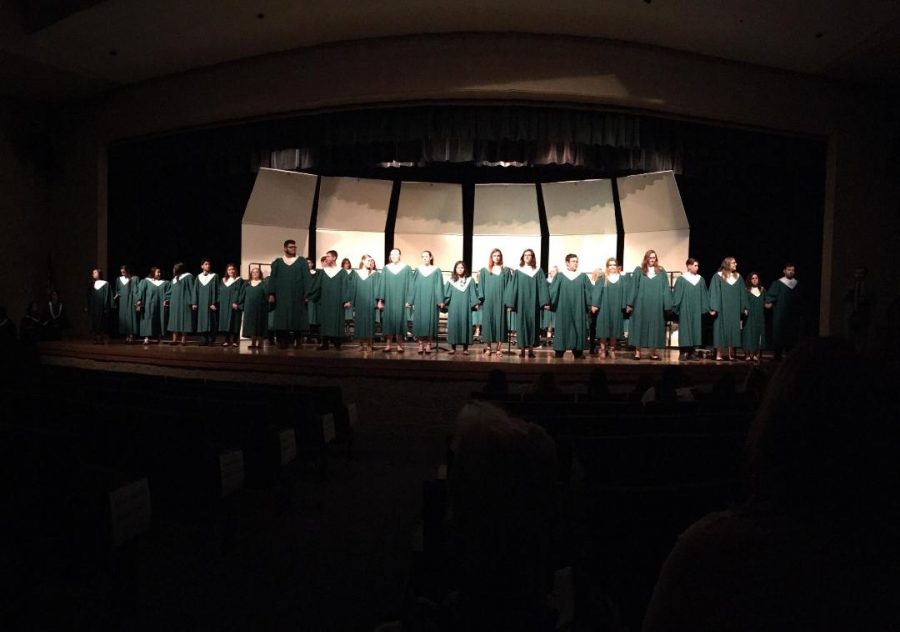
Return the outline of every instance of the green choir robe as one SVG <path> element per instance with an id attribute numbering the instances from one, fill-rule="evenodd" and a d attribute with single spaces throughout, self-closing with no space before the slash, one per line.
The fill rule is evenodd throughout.
<path id="1" fill-rule="evenodd" d="M 741 323 L 744 312 L 747 308 L 747 294 L 745 285 L 740 275 L 736 275 L 731 283 L 723 279 L 721 273 L 716 273 L 710 281 L 709 294 L 709 301 L 710 309 L 717 312 L 713 324 L 713 343 L 716 348 L 737 347 L 741 346 Z"/>
<path id="2" fill-rule="evenodd" d="M 613 278 L 609 278 L 605 275 L 597 279 L 593 286 L 592 305 L 598 307 L 598 312 L 596 316 L 596 337 L 601 338 L 611 338 L 618 339 L 624 335 L 624 317 L 623 310 L 626 304 L 626 280 L 624 275 L 617 275 Z"/>
<path id="3" fill-rule="evenodd" d="M 592 301 L 592 288 L 589 277 L 583 273 L 565 270 L 556 274 L 549 288 L 549 295 L 552 308 L 555 313 L 555 327 L 553 341 L 553 347 L 555 351 L 564 351 L 570 349 L 574 351 L 583 351 L 586 345 L 588 330 L 586 314 L 590 309 Z"/>
<path id="4" fill-rule="evenodd" d="M 89 319 L 90 331 L 92 335 L 98 335 L 106 333 L 107 327 L 107 318 L 112 307 L 113 303 L 113 291 L 109 283 L 103 280 L 92 281 L 86 291 L 86 306 Z"/>
<path id="5" fill-rule="evenodd" d="M 348 322 L 354 320 L 355 306 L 351 304 L 351 307 L 345 308 L 344 313 L 344 319 Z M 352 268 L 344 271 L 348 276 L 348 280 L 350 284 L 352 294 L 352 288 L 354 272 Z"/>
<path id="6" fill-rule="evenodd" d="M 247 281 L 243 288 L 243 337 L 264 337 L 268 336 L 269 312 L 268 296 L 271 290 L 268 280 L 256 282 Z"/>
<path id="7" fill-rule="evenodd" d="M 118 333 L 124 336 L 139 334 L 140 322 L 140 314 L 136 311 L 141 279 L 135 276 L 127 277 L 121 277 L 116 278 L 114 300 L 118 307 Z"/>
<path id="8" fill-rule="evenodd" d="M 523 266 L 514 271 L 508 283 L 504 302 L 509 307 L 513 308 L 516 318 L 514 324 L 509 324 L 516 329 L 516 343 L 518 348 L 532 347 L 539 342 L 539 330 L 541 323 L 541 316 L 544 311 L 544 306 L 550 304 L 549 288 L 546 281 L 546 277 L 542 269 Z"/>
<path id="9" fill-rule="evenodd" d="M 552 309 L 546 310 L 542 311 L 541 324 L 542 328 L 552 328 L 555 321 L 555 314 Z M 548 290 L 548 298 L 549 296 L 549 288 L 552 282 L 552 279 L 547 278 L 545 282 Z"/>
<path id="10" fill-rule="evenodd" d="M 215 273 L 205 274 L 201 272 L 196 278 L 197 300 L 197 320 L 196 333 L 203 333 L 214 332 L 218 331 L 217 315 L 218 305 L 219 276 Z M 216 305 L 216 310 L 211 309 L 212 305 Z"/>
<path id="11" fill-rule="evenodd" d="M 457 344 L 468 345 L 472 344 L 472 335 L 473 315 L 478 312 L 473 312 L 474 307 L 480 304 L 475 282 L 470 276 L 456 280 L 447 282 L 444 287 L 444 302 L 447 309 L 447 343 L 453 345 Z"/>
<path id="12" fill-rule="evenodd" d="M 245 286 L 245 282 L 242 278 L 238 277 L 233 279 L 221 279 L 218 288 L 218 330 L 223 333 L 239 335 L 241 331 Z"/>
<path id="13" fill-rule="evenodd" d="M 306 303 L 308 326 L 316 326 L 320 323 L 318 323 L 317 307 L 315 303 L 308 302 Z M 310 283 L 314 282 L 315 275 L 319 272 L 316 270 L 312 270 L 310 273 Z"/>
<path id="14" fill-rule="evenodd" d="M 413 305 L 413 336 L 424 338 L 437 338 L 438 333 L 439 313 L 438 303 L 444 302 L 444 285 L 442 273 L 439 267 L 433 266 L 421 267 L 413 271 L 409 304 Z"/>
<path id="15" fill-rule="evenodd" d="M 167 299 L 169 303 L 169 313 L 167 326 L 169 332 L 180 333 L 192 333 L 194 329 L 194 322 L 195 316 L 193 306 L 197 304 L 197 298 L 196 279 L 192 273 L 183 273 L 169 283 Z"/>
<path id="16" fill-rule="evenodd" d="M 312 277 L 309 270 L 307 260 L 303 257 L 295 257 L 290 264 L 286 263 L 285 258 L 281 257 L 272 261 L 270 274 L 266 281 L 267 289 L 275 299 L 272 323 L 275 331 L 289 331 L 300 332 L 308 330 L 309 326 L 306 298 L 312 284 Z"/>
<path id="17" fill-rule="evenodd" d="M 675 280 L 673 296 L 673 310 L 678 316 L 678 334 L 680 347 L 696 347 L 702 345 L 702 315 L 709 312 L 710 307 L 709 292 L 705 281 L 701 276 L 686 273 Z"/>
<path id="18" fill-rule="evenodd" d="M 666 331 L 664 311 L 671 308 L 671 292 L 669 287 L 668 276 L 665 270 L 659 267 L 655 276 L 651 278 L 642 272 L 641 268 L 637 267 L 632 274 L 631 283 L 630 299 L 627 303 L 633 308 L 630 320 L 629 328 L 630 344 L 637 348 L 643 347 L 656 348 L 665 346 L 665 335 Z"/>
<path id="19" fill-rule="evenodd" d="M 508 328 L 504 298 L 507 285 L 511 278 L 510 268 L 503 266 L 499 274 L 493 274 L 485 268 L 481 269 L 479 275 L 480 282 L 477 287 L 479 298 L 482 304 L 482 324 L 481 339 L 483 343 L 502 342 L 507 340 Z"/>
<path id="20" fill-rule="evenodd" d="M 787 279 L 783 278 L 771 284 L 765 296 L 765 303 L 771 303 L 773 312 L 772 325 L 772 347 L 777 350 L 793 346 L 799 341 L 802 328 L 802 300 L 798 283 L 796 279 L 791 280 L 795 283 L 786 283 Z"/>
<path id="21" fill-rule="evenodd" d="M 141 281 L 138 298 L 141 304 L 139 335 L 145 337 L 160 337 L 165 333 L 164 322 L 164 303 L 168 288 L 168 281 L 145 278 Z"/>
<path id="22" fill-rule="evenodd" d="M 758 297 L 748 290 L 747 295 L 748 314 L 742 330 L 742 346 L 746 353 L 757 353 L 766 347 L 765 323 L 765 312 L 764 308 L 765 298 L 764 290 L 763 289 Z"/>
<path id="23" fill-rule="evenodd" d="M 407 315 L 405 305 L 410 299 L 412 269 L 406 264 L 401 262 L 397 264 L 389 263 L 381 271 L 382 277 L 378 299 L 384 301 L 384 307 L 382 317 L 382 332 L 384 336 L 396 336 L 405 337 L 407 329 Z"/>
<path id="24" fill-rule="evenodd" d="M 356 338 L 369 339 L 374 338 L 376 318 L 376 297 L 380 290 L 381 274 L 375 271 L 370 272 L 364 269 L 356 269 L 350 276 L 350 287 L 351 300 L 354 310 L 354 329 Z"/>
<path id="25" fill-rule="evenodd" d="M 316 303 L 321 335 L 326 337 L 337 338 L 343 338 L 345 334 L 344 313 L 344 303 L 351 301 L 350 290 L 350 278 L 341 268 L 335 266 L 330 268 L 324 268 L 315 275 L 311 288 L 308 294 L 310 301 Z"/>

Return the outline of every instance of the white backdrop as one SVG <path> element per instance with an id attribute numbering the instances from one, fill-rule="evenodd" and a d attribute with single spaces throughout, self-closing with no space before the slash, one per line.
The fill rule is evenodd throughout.
<path id="1" fill-rule="evenodd" d="M 543 194 L 550 236 L 549 245 L 549 267 L 556 266 L 560 269 L 565 269 L 565 257 L 569 252 L 579 255 L 579 269 L 587 273 L 598 267 L 602 268 L 607 257 L 616 257 L 617 232 L 611 180 L 589 180 L 582 181 L 550 183 L 542 185 Z"/>
<path id="2" fill-rule="evenodd" d="M 382 266 L 384 262 L 378 261 L 384 250 L 384 234 L 393 182 L 383 180 L 323 177 L 320 188 L 316 233 L 317 257 L 321 257 L 328 250 L 337 250 L 339 263 L 346 256 L 356 268 L 363 254 L 370 254 Z"/>
<path id="3" fill-rule="evenodd" d="M 436 265 L 444 271 L 450 271 L 455 261 L 462 259 L 463 245 L 462 186 L 458 184 L 403 182 L 401 186 L 394 235 L 393 246 L 401 249 L 405 261 L 414 267 L 418 266 L 422 249 L 433 252 Z M 380 267 L 386 262 L 377 261 Z"/>
<path id="4" fill-rule="evenodd" d="M 511 267 L 517 267 L 522 251 L 531 247 L 540 261 L 541 234 L 536 187 L 530 184 L 486 184 L 475 186 L 472 261 L 472 266 L 475 271 L 487 265 L 491 250 L 498 248 L 503 252 L 505 264 Z"/>
<path id="5" fill-rule="evenodd" d="M 260 168 L 242 220 L 241 259 L 241 275 L 246 278 L 250 263 L 270 263 L 283 253 L 283 241 L 293 239 L 297 242 L 298 254 L 305 255 L 308 250 L 309 226 L 317 176 L 303 173 Z"/>
<path id="6" fill-rule="evenodd" d="M 689 254 L 690 228 L 674 175 L 671 171 L 623 177 L 617 180 L 625 233 L 624 266 L 626 270 L 632 270 L 641 263 L 645 251 L 652 249 L 656 251 L 662 266 L 668 271 L 684 271 L 684 263 Z"/>

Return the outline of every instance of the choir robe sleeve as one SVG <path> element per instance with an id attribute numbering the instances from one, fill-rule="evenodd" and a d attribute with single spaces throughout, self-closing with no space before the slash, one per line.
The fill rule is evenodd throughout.
<path id="1" fill-rule="evenodd" d="M 190 303 L 193 307 L 199 304 L 199 281 L 195 275 L 192 274 L 185 278 L 188 283 L 188 288 L 187 293 L 190 299 Z"/>
<path id="2" fill-rule="evenodd" d="M 354 285 L 352 277 L 357 277 L 355 273 L 348 274 L 343 271 L 338 275 L 342 277 L 341 284 L 341 297 L 342 305 L 349 302 L 352 304 L 354 297 L 353 295 L 354 291 Z"/>
<path id="3" fill-rule="evenodd" d="M 673 292 L 669 281 L 669 277 L 667 272 L 664 268 L 660 267 L 658 269 L 658 274 L 663 276 L 662 280 L 664 289 L 663 300 L 663 310 L 666 312 L 671 312 L 673 308 Z"/>
<path id="4" fill-rule="evenodd" d="M 246 282 L 241 280 L 234 282 L 239 286 L 236 291 L 232 299 L 233 303 L 238 304 L 238 311 L 243 311 L 245 302 L 246 292 Z M 229 310 L 232 306 L 228 306 Z"/>
<path id="5" fill-rule="evenodd" d="M 602 304 L 602 299 L 605 285 L 604 281 L 604 277 L 599 277 L 590 290 L 590 296 L 591 306 L 594 307 L 600 308 Z"/>
<path id="6" fill-rule="evenodd" d="M 217 305 L 217 309 L 222 308 L 218 305 L 219 303 L 219 291 L 220 277 L 216 273 L 213 278 L 210 282 L 212 285 L 210 299 L 210 305 Z"/>
<path id="7" fill-rule="evenodd" d="M 480 305 L 481 301 L 479 298 L 476 285 L 473 280 L 469 285 L 467 289 L 467 300 L 469 304 L 469 309 L 472 310 L 477 306 Z"/>
<path id="8" fill-rule="evenodd" d="M 277 300 L 275 288 L 277 287 L 277 282 L 280 272 L 281 267 L 279 264 L 281 260 L 277 259 L 272 262 L 270 269 L 270 274 L 265 280 L 265 284 L 267 295 L 273 297 Z"/>
<path id="9" fill-rule="evenodd" d="M 627 306 L 634 307 L 639 293 L 641 282 L 643 278 L 643 273 L 641 267 L 636 267 L 631 277 L 631 281 L 628 288 L 628 297 L 626 302 Z"/>
<path id="10" fill-rule="evenodd" d="M 321 271 L 312 277 L 312 282 L 306 295 L 306 298 L 311 302 L 318 303 L 321 298 L 322 292 L 322 279 L 326 275 L 324 271 Z"/>
<path id="11" fill-rule="evenodd" d="M 524 282 L 520 279 L 525 276 L 518 272 L 511 271 L 509 279 L 505 285 L 503 301 L 506 307 L 515 309 L 517 304 L 517 299 L 520 282 Z"/>
<path id="12" fill-rule="evenodd" d="M 711 279 L 709 289 L 709 309 L 718 313 L 721 312 L 722 304 L 722 281 L 720 273 L 716 273 Z"/>
<path id="13" fill-rule="evenodd" d="M 541 308 L 550 304 L 549 289 L 548 290 L 549 285 L 546 281 L 546 276 L 540 268 L 538 272 L 535 276 L 534 280 L 537 285 L 537 290 L 538 306 Z"/>
<path id="14" fill-rule="evenodd" d="M 373 272 L 376 276 L 373 289 L 375 302 L 384 301 L 385 287 L 385 276 L 383 271 L 378 272 Z"/>
<path id="15" fill-rule="evenodd" d="M 443 303 L 443 274 L 441 269 L 437 268 L 432 274 L 433 279 L 432 282 L 432 290 L 431 294 L 433 303 L 431 307 L 433 309 L 437 309 L 439 303 Z"/>
<path id="16" fill-rule="evenodd" d="M 561 273 L 558 273 L 550 284 L 549 291 L 548 289 L 549 295 L 551 310 L 555 312 L 558 310 L 559 304 L 561 279 Z"/>
<path id="17" fill-rule="evenodd" d="M 741 315 L 749 313 L 750 304 L 749 301 L 749 292 L 745 290 L 746 291 L 741 292 Z M 738 283 L 739 282 L 744 285 L 743 279 L 739 279 Z"/>
<path id="18" fill-rule="evenodd" d="M 414 307 L 415 306 L 417 285 L 418 271 L 419 270 L 416 269 L 407 271 L 407 292 L 405 300 L 405 304 L 408 304 Z"/>
<path id="19" fill-rule="evenodd" d="M 584 310 L 586 312 L 590 312 L 593 302 L 593 291 L 597 284 L 591 284 L 590 277 L 586 274 L 582 274 L 583 280 L 583 284 Z"/>
<path id="20" fill-rule="evenodd" d="M 775 281 L 769 287 L 765 294 L 765 304 L 772 304 L 777 303 L 780 297 L 779 285 L 784 285 L 779 281 Z"/>
<path id="21" fill-rule="evenodd" d="M 679 277 L 675 282 L 673 293 L 673 311 L 676 315 L 680 315 L 682 304 L 683 304 L 686 282 L 683 277 Z"/>
<path id="22" fill-rule="evenodd" d="M 480 269 L 479 277 L 480 281 L 477 285 L 476 289 L 479 302 L 483 304 L 485 299 L 485 285 L 487 278 L 486 276 L 488 273 L 485 268 Z"/>
<path id="23" fill-rule="evenodd" d="M 445 307 L 449 306 L 452 298 L 451 293 L 451 286 L 449 281 L 444 283 L 443 290 L 443 300 Z"/>
<path id="24" fill-rule="evenodd" d="M 360 280 L 359 276 L 356 272 L 352 271 L 347 275 L 348 281 L 347 279 L 349 299 L 353 307 L 356 307 L 358 303 L 357 295 L 360 287 Z"/>

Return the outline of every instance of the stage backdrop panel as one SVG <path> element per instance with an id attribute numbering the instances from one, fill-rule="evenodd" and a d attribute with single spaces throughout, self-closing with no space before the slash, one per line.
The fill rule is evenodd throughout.
<path id="1" fill-rule="evenodd" d="M 550 236 L 549 245 L 549 265 L 565 270 L 565 255 L 573 252 L 579 256 L 579 269 L 586 272 L 603 267 L 607 257 L 616 257 L 617 230 L 611 180 L 587 180 L 543 184 L 542 189 Z"/>
<path id="2" fill-rule="evenodd" d="M 317 266 L 319 258 L 328 250 L 337 250 L 340 260 L 347 256 L 356 268 L 363 253 L 373 255 L 381 268 L 384 262 L 378 260 L 384 251 L 384 236 L 393 182 L 384 180 L 322 177 L 320 188 L 316 230 Z"/>
<path id="3" fill-rule="evenodd" d="M 473 255 L 472 268 L 476 271 L 487 265 L 491 250 L 498 248 L 504 253 L 504 263 L 510 267 L 517 267 L 521 253 L 527 248 L 534 250 L 539 262 L 541 255 L 541 234 L 536 187 L 530 184 L 486 184 L 475 186 L 474 196 Z"/>
<path id="4" fill-rule="evenodd" d="M 405 261 L 414 267 L 419 266 L 421 250 L 428 250 L 433 253 L 436 265 L 443 271 L 450 271 L 455 262 L 462 259 L 463 247 L 462 185 L 457 184 L 411 182 L 403 182 L 400 189 L 393 246 L 401 249 Z M 377 258 L 379 267 L 386 263 Z"/>
<path id="5" fill-rule="evenodd" d="M 673 172 L 666 171 L 625 177 L 617 179 L 625 235 L 624 254 L 624 267 L 626 271 L 640 265 L 645 251 L 652 249 L 656 251 L 662 266 L 668 271 L 683 271 L 685 261 L 689 254 L 690 228 Z"/>
<path id="6" fill-rule="evenodd" d="M 246 278 L 250 263 L 269 263 L 283 254 L 283 242 L 287 239 L 293 239 L 297 242 L 298 254 L 304 255 L 308 251 L 309 225 L 315 192 L 317 176 L 303 173 L 270 169 L 260 169 L 256 179 L 242 219 L 241 274 Z"/>

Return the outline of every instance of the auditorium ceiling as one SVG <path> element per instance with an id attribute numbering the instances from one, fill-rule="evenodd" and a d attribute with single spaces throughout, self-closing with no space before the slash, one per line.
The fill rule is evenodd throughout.
<path id="1" fill-rule="evenodd" d="M 8 0 L 0 4 L 0 93 L 25 100 L 56 102 L 82 98 L 131 84 L 213 65 L 301 48 L 372 38 L 398 37 L 418 34 L 511 32 L 571 36 L 614 40 L 854 82 L 878 88 L 900 90 L 900 3 L 895 0 L 667 0 L 553 0 L 404 0 L 376 2 L 348 0 Z"/>

